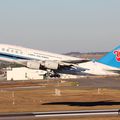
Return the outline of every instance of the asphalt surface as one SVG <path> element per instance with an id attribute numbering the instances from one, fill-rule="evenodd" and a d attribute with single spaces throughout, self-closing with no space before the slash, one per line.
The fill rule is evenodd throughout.
<path id="1" fill-rule="evenodd" d="M 120 89 L 120 76 L 118 77 L 104 77 L 106 78 L 102 77 L 94 77 L 82 78 L 71 80 L 72 82 L 76 82 L 79 84 L 77 86 L 81 88 L 89 88 L 87 87 L 92 88 L 109 88 L 116 89 Z"/>
<path id="2" fill-rule="evenodd" d="M 33 80 L 30 85 L 28 84 L 27 86 L 23 84 L 25 83 L 26 84 L 30 82 L 28 81 L 11 81 L 13 82 L 9 81 L 2 81 L 1 80 L 0 85 L 9 85 L 9 86 L 13 85 L 17 85 L 18 86 L 6 87 L 2 88 L 2 86 L 0 89 L 3 90 L 1 89 L 6 90 L 16 90 L 31 89 L 38 89 L 43 88 L 50 83 L 51 84 L 55 84 L 53 85 L 59 86 L 59 83 L 61 83 L 61 81 L 72 82 L 76 83 L 70 87 L 89 88 L 105 88 L 120 89 L 120 76 L 116 77 L 83 77 L 75 79 L 71 79 L 61 80 L 57 79 L 53 80 L 46 80 L 48 81 L 44 80 L 36 81 Z M 21 84 L 19 87 L 19 83 Z"/>
<path id="3" fill-rule="evenodd" d="M 0 114 L 0 120 L 22 120 L 26 119 L 41 118 L 51 118 L 56 117 L 54 118 L 63 117 L 72 117 L 70 116 L 75 117 L 84 117 L 88 116 L 86 117 L 91 116 L 107 116 L 105 115 L 110 116 L 118 116 L 120 111 L 119 109 L 109 109 L 105 110 L 88 110 L 72 111 L 65 111 L 49 112 L 37 112 L 21 113 L 8 113 Z"/>

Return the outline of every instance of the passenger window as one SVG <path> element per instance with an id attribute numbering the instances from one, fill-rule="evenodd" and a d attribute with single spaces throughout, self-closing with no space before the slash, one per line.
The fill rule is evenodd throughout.
<path id="1" fill-rule="evenodd" d="M 5 51 L 4 47 L 3 49 L 2 47 L 2 51 Z"/>
<path id="2" fill-rule="evenodd" d="M 10 51 L 13 53 L 13 50 Z"/>

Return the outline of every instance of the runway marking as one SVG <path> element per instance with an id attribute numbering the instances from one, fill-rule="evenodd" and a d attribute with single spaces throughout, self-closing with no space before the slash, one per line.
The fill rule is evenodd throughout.
<path id="1" fill-rule="evenodd" d="M 24 86 L 26 87 L 21 86 L 20 87 L 16 87 L 8 88 L 1 88 L 0 90 L 21 90 L 28 89 L 32 89 L 45 88 L 45 86 Z"/>
<path id="2" fill-rule="evenodd" d="M 91 116 L 104 116 L 108 115 L 109 116 L 114 116 L 112 115 L 116 116 L 120 114 L 120 109 L 108 109 L 104 110 L 88 110 L 72 111 L 65 111 L 49 112 L 29 112 L 25 113 L 27 112 L 23 113 L 25 112 L 21 113 L 4 113 L 2 114 L 1 112 L 0 117 L 0 119 L 3 120 L 14 120 L 19 119 L 32 118 L 36 118 L 34 117 L 38 118 L 42 118 L 55 117 L 69 117 L 74 116 L 72 117 L 79 116 L 85 116 L 83 117 L 88 116 L 86 117 Z"/>

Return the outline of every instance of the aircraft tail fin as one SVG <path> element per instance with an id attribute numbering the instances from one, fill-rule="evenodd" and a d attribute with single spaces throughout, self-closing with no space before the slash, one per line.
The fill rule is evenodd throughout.
<path id="1" fill-rule="evenodd" d="M 120 46 L 117 47 L 107 54 L 97 61 L 103 64 L 105 64 L 109 66 L 114 67 L 120 68 Z"/>

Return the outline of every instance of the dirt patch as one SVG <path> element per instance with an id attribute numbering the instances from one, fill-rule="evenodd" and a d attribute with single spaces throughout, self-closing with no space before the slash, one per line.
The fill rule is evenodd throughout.
<path id="1" fill-rule="evenodd" d="M 103 88 L 95 89 L 90 88 L 84 89 L 83 88 L 81 89 L 78 87 L 72 87 L 71 84 L 64 82 L 66 83 L 51 83 L 45 82 L 44 84 L 39 82 L 37 85 L 38 86 L 45 86 L 35 89 L 21 89 L 19 90 L 15 89 L 11 90 L 1 89 L 0 92 L 0 112 L 23 112 L 42 111 L 51 111 L 70 110 L 79 110 L 98 109 L 104 109 L 119 108 L 120 106 L 120 98 L 119 93 L 120 95 L 120 90 L 108 89 Z M 20 86 L 28 86 L 28 88 L 31 84 L 24 83 L 20 83 Z M 17 83 L 15 83 L 16 85 L 11 84 L 13 85 L 7 84 L 7 86 L 8 88 L 17 86 L 18 87 Z M 4 87 L 5 89 L 5 84 Z"/>
<path id="2" fill-rule="evenodd" d="M 88 88 L 90 87 L 84 88 L 80 88 L 80 87 L 76 85 L 79 83 L 77 79 L 77 84 L 71 84 L 71 83 L 75 82 L 70 80 L 66 81 L 62 80 L 63 81 L 56 80 L 52 80 L 50 81 L 29 81 L 9 82 L 1 82 L 0 85 L 0 112 L 29 112 L 48 111 L 77 110 L 106 109 L 116 109 L 120 108 L 120 98 L 119 93 L 120 95 L 120 90 L 115 89 L 99 88 Z M 60 120 L 58 119 L 65 120 L 92 120 L 96 120 L 96 119 L 100 120 L 104 119 L 105 120 L 119 120 L 119 117 L 115 116 L 115 117 L 97 117 L 82 118 L 78 117 L 72 118 L 51 118 L 51 120 Z M 37 86 L 40 88 L 32 88 L 32 86 Z M 119 78 L 113 78 L 118 81 L 119 81 Z M 31 87 L 30 89 L 26 89 L 25 87 Z M 38 119 L 32 119 L 35 120 L 40 120 L 40 118 L 36 118 Z M 17 89 L 21 87 L 24 87 L 21 89 Z M 95 78 L 89 78 L 91 80 Z M 103 78 L 99 78 L 97 79 L 101 79 Z M 107 79 L 109 78 L 105 78 L 103 79 Z"/>

